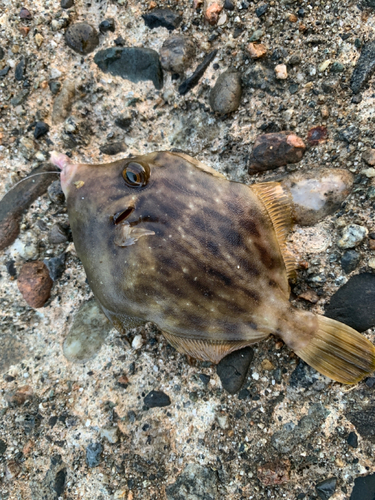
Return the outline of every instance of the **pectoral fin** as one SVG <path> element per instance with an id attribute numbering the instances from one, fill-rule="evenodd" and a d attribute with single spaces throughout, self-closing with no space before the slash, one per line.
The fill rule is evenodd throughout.
<path id="1" fill-rule="evenodd" d="M 126 221 L 122 223 L 115 226 L 115 237 L 114 242 L 117 246 L 124 247 L 129 246 L 135 244 L 138 239 L 144 236 L 155 235 L 155 232 L 144 228 L 137 227 L 133 227 Z"/>

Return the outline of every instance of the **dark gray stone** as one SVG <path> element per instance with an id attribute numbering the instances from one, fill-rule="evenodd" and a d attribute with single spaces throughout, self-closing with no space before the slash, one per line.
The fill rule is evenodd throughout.
<path id="1" fill-rule="evenodd" d="M 180 75 L 184 73 L 189 66 L 196 53 L 196 48 L 194 42 L 188 37 L 180 35 L 172 35 L 170 38 L 166 39 L 160 51 L 161 64 L 164 70 Z"/>
<path id="2" fill-rule="evenodd" d="M 115 121 L 115 125 L 124 130 L 127 130 L 130 126 L 132 121 L 132 117 L 130 113 L 122 115 L 121 115 L 116 118 Z"/>
<path id="3" fill-rule="evenodd" d="M 283 430 L 275 432 L 271 438 L 271 444 L 279 453 L 284 454 L 289 453 L 298 445 L 306 441 L 307 438 L 322 425 L 329 413 L 320 403 L 318 403 L 311 406 L 309 414 L 301 418 L 297 426 L 291 426 L 287 424 L 285 425 Z"/>
<path id="4" fill-rule="evenodd" d="M 107 73 L 127 79 L 135 83 L 146 80 L 151 80 L 157 89 L 161 89 L 163 85 L 163 75 L 158 53 L 151 49 L 139 47 L 114 47 L 109 49 L 101 50 L 95 54 L 94 61 L 103 72 Z"/>
<path id="5" fill-rule="evenodd" d="M 60 2 L 61 8 L 66 9 L 67 9 L 73 6 L 74 4 L 74 0 L 61 0 L 61 4 Z"/>
<path id="6" fill-rule="evenodd" d="M 0 72 L 0 78 L 3 77 L 5 77 L 8 73 L 10 69 L 10 66 L 8 65 L 4 67 Z"/>
<path id="7" fill-rule="evenodd" d="M 57 281 L 62 275 L 65 269 L 66 253 L 62 253 L 60 256 L 51 258 L 52 259 L 44 259 L 43 263 L 44 262 L 48 269 L 50 276 L 53 281 Z"/>
<path id="8" fill-rule="evenodd" d="M 343 255 L 341 260 L 341 264 L 342 268 L 347 275 L 356 269 L 359 263 L 360 259 L 360 254 L 354 250 L 347 250 Z"/>
<path id="9" fill-rule="evenodd" d="M 372 75 L 375 70 L 375 41 L 371 41 L 366 43 L 362 48 L 361 54 L 354 69 L 352 76 L 350 85 L 353 93 L 358 94 L 363 88 L 366 83 Z"/>
<path id="10" fill-rule="evenodd" d="M 145 396 L 144 401 L 145 406 L 149 407 L 147 408 L 162 407 L 168 406 L 172 403 L 168 395 L 161 391 L 158 391 L 152 390 L 149 394 Z"/>
<path id="11" fill-rule="evenodd" d="M 340 73 L 344 71 L 345 70 L 345 66 L 342 63 L 338 62 L 334 62 L 331 66 L 330 68 L 330 72 L 335 73 Z"/>
<path id="12" fill-rule="evenodd" d="M 115 32 L 115 20 L 112 18 L 110 18 L 103 21 L 99 24 L 99 29 L 101 33 L 105 33 L 109 31 L 111 32 Z"/>
<path id="13" fill-rule="evenodd" d="M 354 276 L 332 296 L 330 303 L 327 307 L 325 313 L 326 316 L 339 321 L 350 326 L 358 331 L 362 332 L 374 326 L 375 326 L 375 275 L 370 273 L 365 273 Z"/>
<path id="14" fill-rule="evenodd" d="M 372 443 L 375 443 L 375 405 L 368 405 L 364 406 L 359 410 L 348 412 L 344 415 L 355 427 L 358 432 L 363 438 L 368 440 Z"/>
<path id="15" fill-rule="evenodd" d="M 353 448 L 358 448 L 358 438 L 357 434 L 353 431 L 349 433 L 347 440 L 348 445 L 352 447 Z"/>
<path id="16" fill-rule="evenodd" d="M 217 373 L 225 390 L 231 394 L 234 394 L 240 391 L 245 379 L 254 355 L 253 349 L 250 347 L 247 347 L 231 353 L 221 360 L 217 366 Z"/>
<path id="17" fill-rule="evenodd" d="M 334 493 L 336 488 L 337 480 L 335 477 L 333 477 L 323 481 L 316 485 L 316 490 L 318 495 L 321 500 L 328 500 Z"/>
<path id="18" fill-rule="evenodd" d="M 48 194 L 51 201 L 55 203 L 63 203 L 65 200 L 65 196 L 62 190 L 61 185 L 61 181 L 59 180 L 55 180 L 48 188 Z"/>
<path id="19" fill-rule="evenodd" d="M 56 81 L 51 81 L 50 83 L 49 81 L 49 86 L 50 90 L 53 95 L 57 95 L 61 88 L 61 83 Z"/>
<path id="20" fill-rule="evenodd" d="M 34 131 L 34 138 L 37 139 L 48 133 L 50 127 L 49 126 L 47 123 L 40 121 L 36 124 Z"/>
<path id="21" fill-rule="evenodd" d="M 0 48 L 0 60 L 2 60 L 4 58 L 5 54 L 5 52 L 3 48 L 1 46 Z"/>
<path id="22" fill-rule="evenodd" d="M 127 148 L 125 143 L 121 141 L 118 142 L 108 143 L 103 145 L 99 148 L 101 153 L 108 155 L 115 155 L 121 152 L 125 152 Z"/>
<path id="23" fill-rule="evenodd" d="M 17 106 L 23 103 L 27 98 L 29 94 L 29 90 L 25 89 L 20 92 L 14 97 L 12 98 L 10 102 L 11 102 L 12 106 Z"/>
<path id="24" fill-rule="evenodd" d="M 353 490 L 351 495 L 350 500 L 374 500 L 375 496 L 375 473 L 370 475 L 356 478 Z"/>
<path id="25" fill-rule="evenodd" d="M 227 114 L 237 110 L 239 106 L 242 94 L 241 77 L 237 71 L 230 69 L 220 75 L 210 93 L 209 99 L 210 105 L 213 111 L 223 115 L 223 114 Z"/>
<path id="26" fill-rule="evenodd" d="M 171 31 L 179 27 L 183 18 L 178 14 L 169 9 L 154 9 L 147 14 L 141 15 L 145 23 L 148 28 L 152 29 L 160 27 L 164 27 Z"/>
<path id="27" fill-rule="evenodd" d="M 98 442 L 94 443 L 91 443 L 87 446 L 86 451 L 86 462 L 88 466 L 88 467 L 93 468 L 99 465 L 101 461 L 101 455 L 103 450 L 103 446 L 99 443 Z"/>
<path id="28" fill-rule="evenodd" d="M 65 40 L 68 46 L 73 50 L 78 53 L 82 55 L 86 55 L 92 52 L 99 44 L 99 37 L 97 31 L 90 24 L 83 22 L 72 24 L 66 31 L 65 36 Z"/>
<path id="29" fill-rule="evenodd" d="M 219 496 L 217 485 L 218 485 L 218 476 L 216 472 L 209 468 L 201 466 L 197 464 L 191 463 L 186 466 L 174 483 L 166 487 L 166 494 L 167 500 L 217 500 Z"/>
<path id="30" fill-rule="evenodd" d="M 218 51 L 219 50 L 215 49 L 205 57 L 201 64 L 198 65 L 198 66 L 191 76 L 181 83 L 178 89 L 180 95 L 185 95 L 193 88 L 198 84 L 200 79 L 209 65 L 213 60 L 215 58 Z"/>
<path id="31" fill-rule="evenodd" d="M 260 6 L 255 10 L 256 15 L 260 18 L 267 12 L 270 6 L 269 4 L 264 4 Z"/>
<path id="32" fill-rule="evenodd" d="M 0 455 L 3 455 L 5 452 L 7 448 L 7 444 L 2 440 L 0 440 Z"/>
<path id="33" fill-rule="evenodd" d="M 15 78 L 17 81 L 21 81 L 24 80 L 25 77 L 26 61 L 24 57 L 22 57 L 21 61 L 16 65 L 15 72 Z"/>

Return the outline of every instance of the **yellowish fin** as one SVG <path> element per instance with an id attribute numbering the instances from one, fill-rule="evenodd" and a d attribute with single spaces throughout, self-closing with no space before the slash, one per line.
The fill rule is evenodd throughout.
<path id="1" fill-rule="evenodd" d="M 375 370 L 375 346 L 362 335 L 352 328 L 335 320 L 321 316 L 317 316 L 318 325 L 318 329 L 308 342 L 301 348 L 294 348 L 295 353 L 311 366 L 321 373 L 336 381 L 347 384 L 355 384 L 370 374 Z"/>

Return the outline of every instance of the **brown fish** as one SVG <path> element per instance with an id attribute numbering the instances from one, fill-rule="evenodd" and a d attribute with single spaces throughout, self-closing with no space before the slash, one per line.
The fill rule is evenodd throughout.
<path id="1" fill-rule="evenodd" d="M 356 383 L 375 369 L 375 348 L 367 339 L 351 328 L 334 320 L 292 307 L 289 301 L 288 278 L 294 274 L 295 266 L 293 257 L 287 253 L 285 240 L 292 223 L 292 205 L 290 195 L 276 182 L 266 183 L 249 186 L 229 181 L 212 169 L 182 153 L 157 152 L 102 165 L 73 164 L 65 155 L 52 154 L 52 162 L 61 168 L 62 186 L 67 198 L 68 210 L 76 250 L 85 268 L 90 286 L 107 316 L 121 332 L 150 320 L 159 326 L 169 342 L 179 351 L 197 358 L 217 363 L 228 353 L 266 338 L 271 334 L 278 336 L 306 362 L 328 377 L 344 383 Z"/>

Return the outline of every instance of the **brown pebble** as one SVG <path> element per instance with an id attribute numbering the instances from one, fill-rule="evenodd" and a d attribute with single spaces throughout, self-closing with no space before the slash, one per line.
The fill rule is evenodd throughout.
<path id="1" fill-rule="evenodd" d="M 299 26 L 299 28 L 298 28 L 300 32 L 305 32 L 307 29 L 306 25 L 305 25 L 301 23 Z"/>
<path id="2" fill-rule="evenodd" d="M 315 304 L 318 302 L 319 298 L 315 291 L 314 291 L 311 289 L 307 289 L 305 292 L 301 293 L 298 297 L 303 299 L 311 303 Z"/>
<path id="3" fill-rule="evenodd" d="M 321 108 L 321 112 L 322 118 L 328 118 L 330 115 L 328 107 L 325 105 L 324 104 Z"/>
<path id="4" fill-rule="evenodd" d="M 62 122 L 66 119 L 70 112 L 76 92 L 75 87 L 75 82 L 67 78 L 64 83 L 60 92 L 55 99 L 53 107 L 52 118 L 53 124 L 58 124 Z"/>
<path id="5" fill-rule="evenodd" d="M 315 146 L 322 142 L 325 142 L 327 138 L 328 132 L 327 133 L 327 128 L 323 126 L 317 126 L 309 130 L 307 138 L 307 141 L 310 146 Z"/>
<path id="6" fill-rule="evenodd" d="M 48 269 L 44 263 L 40 261 L 36 261 L 34 262 L 29 262 L 24 264 L 21 270 L 17 280 L 18 287 L 23 297 L 29 306 L 35 308 L 39 308 L 43 306 L 49 298 L 53 282 L 50 277 Z"/>
<path id="7" fill-rule="evenodd" d="M 219 15 L 223 8 L 223 6 L 215 2 L 211 3 L 212 2 L 207 2 L 208 4 L 205 10 L 205 18 L 211 26 L 212 25 L 218 24 L 217 23 L 219 16 Z"/>
<path id="8" fill-rule="evenodd" d="M 247 51 L 252 59 L 259 59 L 263 57 L 267 54 L 267 49 L 264 44 L 256 43 L 250 43 L 247 47 Z"/>
<path id="9" fill-rule="evenodd" d="M 268 462 L 257 468 L 257 477 L 264 485 L 269 486 L 282 484 L 288 482 L 290 478 L 290 471 L 291 465 L 289 459 L 284 459 L 278 460 L 272 462 Z"/>
<path id="10" fill-rule="evenodd" d="M 290 22 L 295 23 L 299 20 L 298 19 L 297 15 L 293 14 L 290 14 L 288 19 L 289 19 Z"/>
<path id="11" fill-rule="evenodd" d="M 371 239 L 370 238 L 369 243 L 370 250 L 375 250 L 375 240 Z"/>
<path id="12" fill-rule="evenodd" d="M 27 385 L 17 388 L 16 392 L 13 392 L 6 395 L 5 398 L 9 406 L 13 407 L 17 406 L 21 406 L 23 404 L 28 400 L 32 399 L 33 394 L 33 390 L 31 386 Z"/>
<path id="13" fill-rule="evenodd" d="M 19 30 L 23 37 L 26 37 L 28 34 L 30 30 L 30 28 L 26 26 L 22 26 L 24 27 L 20 27 Z"/>
<path id="14" fill-rule="evenodd" d="M 275 369 L 275 367 L 270 360 L 266 359 L 264 359 L 261 364 L 262 370 L 265 371 L 270 371 L 274 369 Z"/>
<path id="15" fill-rule="evenodd" d="M 249 164 L 249 173 L 252 173 L 269 170 L 292 163 L 296 163 L 300 161 L 304 154 L 306 147 L 302 139 L 292 132 L 286 131 L 285 132 L 264 134 L 257 137 L 254 145 Z"/>
<path id="16" fill-rule="evenodd" d="M 32 19 L 32 16 L 29 10 L 24 7 L 22 7 L 20 11 L 19 16 L 22 19 Z"/>
<path id="17" fill-rule="evenodd" d="M 372 166 L 375 166 L 375 149 L 368 149 L 367 152 L 366 150 L 362 156 L 362 157 L 365 162 Z"/>

